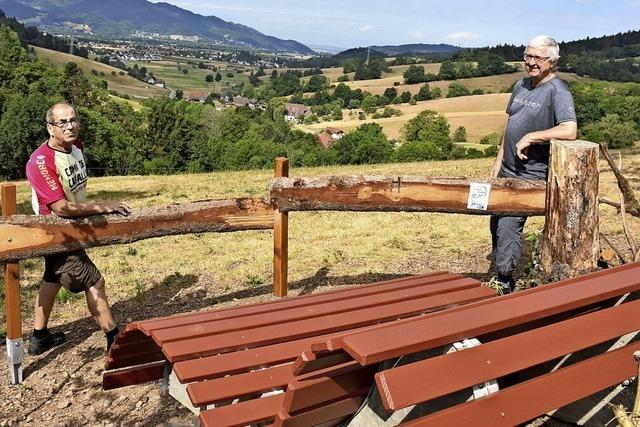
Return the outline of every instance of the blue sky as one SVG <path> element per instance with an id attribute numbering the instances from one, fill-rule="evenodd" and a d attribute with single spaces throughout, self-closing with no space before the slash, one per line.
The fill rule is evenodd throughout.
<path id="1" fill-rule="evenodd" d="M 447 43 L 463 46 L 484 46 L 505 43 L 523 44 L 535 34 L 548 34 L 560 41 L 566 41 L 640 29 L 640 0 L 513 0 L 509 1 L 497 0 L 383 0 L 339 0 L 215 0 L 161 0 L 203 15 L 214 15 L 222 19 L 247 25 L 267 34 L 286 39 L 293 39 L 306 44 L 348 47 L 388 44 L 423 43 Z"/>

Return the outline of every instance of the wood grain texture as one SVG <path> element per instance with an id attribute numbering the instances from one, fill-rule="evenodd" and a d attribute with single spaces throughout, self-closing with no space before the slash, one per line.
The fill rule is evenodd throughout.
<path id="1" fill-rule="evenodd" d="M 252 198 L 204 201 L 183 204 L 136 209 L 127 217 L 115 214 L 93 216 L 76 219 L 63 219 L 53 215 L 44 216 L 24 215 L 16 215 L 0 218 L 0 261 L 12 261 L 90 247 L 128 243 L 148 238 L 172 235 L 206 232 L 228 232 L 233 231 L 269 229 L 273 228 L 273 209 L 264 199 Z"/>
<path id="2" fill-rule="evenodd" d="M 547 199 L 549 208 L 545 217 L 545 227 L 541 243 L 539 275 L 543 281 L 550 282 L 580 275 L 595 270 L 600 251 L 599 246 L 598 186 L 599 178 L 598 165 L 599 145 L 584 141 L 553 141 L 551 148 L 551 161 L 549 167 Z"/>
<path id="3" fill-rule="evenodd" d="M 325 210 L 352 211 L 413 211 L 482 214 L 544 215 L 545 209 L 546 185 L 545 181 L 536 181 L 507 178 L 492 179 L 444 178 L 430 178 L 415 176 L 332 176 L 316 178 L 287 178 L 273 179 L 270 191 L 272 202 L 282 211 Z M 467 209 L 470 185 L 472 183 L 492 183 L 487 210 Z"/>

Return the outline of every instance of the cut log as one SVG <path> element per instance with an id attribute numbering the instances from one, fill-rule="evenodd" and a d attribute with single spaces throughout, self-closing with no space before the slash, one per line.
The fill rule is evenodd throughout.
<path id="1" fill-rule="evenodd" d="M 128 217 L 115 214 L 93 216 L 77 219 L 63 219 L 53 215 L 42 216 L 26 215 L 16 215 L 9 217 L 0 217 L 0 262 L 11 261 L 98 246 L 128 243 L 148 238 L 172 235 L 207 232 L 224 232 L 248 230 L 273 229 L 274 211 L 267 201 L 260 199 L 242 198 L 238 199 L 203 201 L 183 204 L 135 209 Z"/>
<path id="2" fill-rule="evenodd" d="M 585 141 L 552 141 L 547 190 L 548 208 L 545 219 L 545 227 L 541 243 L 539 269 L 538 274 L 543 282 L 557 281 L 595 270 L 600 252 L 599 248 L 598 191 L 598 164 L 599 148 L 597 144 Z"/>
<path id="3" fill-rule="evenodd" d="M 280 211 L 327 210 L 352 211 L 410 211 L 484 214 L 544 215 L 545 207 L 545 182 L 506 178 L 492 179 L 444 178 L 429 178 L 414 176 L 332 176 L 315 178 L 280 178 L 272 181 L 270 193 L 273 202 Z M 487 209 L 469 209 L 468 204 L 471 183 L 491 184 Z"/>

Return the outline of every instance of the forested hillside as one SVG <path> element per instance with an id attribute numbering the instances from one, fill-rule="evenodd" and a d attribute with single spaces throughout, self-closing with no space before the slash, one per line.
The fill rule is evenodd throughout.
<path id="1" fill-rule="evenodd" d="M 626 82 L 640 82 L 640 69 L 635 58 L 640 56 L 640 31 L 629 31 L 612 35 L 560 43 L 560 54 L 559 69 L 563 71 L 572 72 L 582 76 L 588 76 L 600 80 Z M 505 44 L 492 47 L 473 49 L 463 49 L 456 54 L 455 59 L 464 57 L 475 58 L 487 52 L 501 56 L 508 61 L 521 61 L 525 46 L 518 46 Z"/>

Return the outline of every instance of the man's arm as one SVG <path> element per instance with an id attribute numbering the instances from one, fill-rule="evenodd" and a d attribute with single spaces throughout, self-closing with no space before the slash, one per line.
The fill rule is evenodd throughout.
<path id="1" fill-rule="evenodd" d="M 87 203 L 75 203 L 62 199 L 55 202 L 50 205 L 51 210 L 57 215 L 61 217 L 79 217 L 100 214 L 117 213 L 126 216 L 131 212 L 131 207 L 125 202 L 109 202 Z"/>
<path id="2" fill-rule="evenodd" d="M 533 144 L 545 143 L 553 139 L 568 140 L 575 140 L 577 136 L 577 122 L 573 121 L 567 121 L 561 123 L 554 127 L 546 130 L 536 131 L 524 135 L 516 145 L 516 155 L 522 160 L 528 159 L 526 155 L 529 146 Z"/>
<path id="3" fill-rule="evenodd" d="M 503 132 L 503 135 L 501 143 L 497 155 L 490 172 L 490 178 L 497 178 L 499 174 L 500 170 L 502 166 L 502 162 L 504 157 L 504 139 L 505 137 Z"/>

